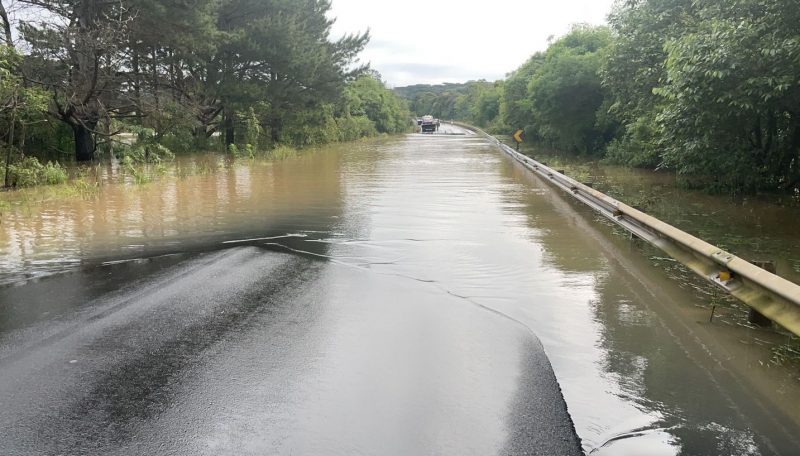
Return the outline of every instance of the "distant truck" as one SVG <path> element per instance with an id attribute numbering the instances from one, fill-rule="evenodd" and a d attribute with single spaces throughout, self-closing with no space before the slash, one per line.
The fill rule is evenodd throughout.
<path id="1" fill-rule="evenodd" d="M 426 115 L 421 118 L 421 121 L 417 123 L 420 125 L 422 133 L 432 133 L 438 130 L 440 123 L 438 119 L 434 119 L 431 115 Z"/>

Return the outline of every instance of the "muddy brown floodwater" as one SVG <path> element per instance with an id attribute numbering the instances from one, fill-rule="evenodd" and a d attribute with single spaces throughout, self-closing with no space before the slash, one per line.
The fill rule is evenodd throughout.
<path id="1" fill-rule="evenodd" d="M 770 330 L 749 328 L 730 318 L 709 323 L 708 300 L 653 258 L 659 255 L 635 244 L 580 206 L 505 157 L 485 140 L 473 135 L 417 135 L 332 146 L 279 162 L 230 162 L 210 154 L 179 158 L 173 169 L 149 184 L 109 183 L 88 198 L 42 198 L 40 190 L 5 195 L 0 233 L 0 280 L 10 292 L 75 269 L 101 269 L 122 262 L 146 262 L 150 258 L 258 244 L 296 255 L 315 255 L 333 266 L 362 271 L 371 296 L 380 296 L 382 277 L 402 277 L 409 291 L 436 298 L 436 293 L 503 315 L 529 328 L 543 343 L 585 452 L 594 455 L 794 455 L 800 447 L 800 382 L 794 362 L 774 363 L 774 348 L 786 342 L 788 337 Z M 798 256 L 797 246 L 779 247 L 796 240 L 798 217 L 788 223 L 780 209 L 759 209 L 747 202 L 718 207 L 711 220 L 746 220 L 727 225 L 725 248 L 775 246 L 780 270 L 791 276 Z M 709 208 L 700 196 L 687 203 L 675 203 L 676 192 L 662 185 L 659 214 L 678 226 L 704 217 Z M 22 316 L 0 315 L 0 335 L 21 325 Z M 695 233 L 713 238 L 719 230 L 703 225 Z M 488 430 L 500 442 L 508 430 L 499 425 Z M 101 170 L 108 182 L 118 171 L 111 165 Z M 404 292 L 394 287 L 385 290 L 394 296 Z M 469 340 L 454 342 L 469 348 Z"/>
<path id="2" fill-rule="evenodd" d="M 563 169 L 571 176 L 586 182 L 592 182 L 595 188 L 664 220 L 679 228 L 750 261 L 770 261 L 774 263 L 778 274 L 796 283 L 800 282 L 800 194 L 719 195 L 689 188 L 679 183 L 674 173 L 649 171 L 602 164 L 598 162 L 559 154 L 553 151 L 532 146 L 525 146 L 521 151 Z"/>

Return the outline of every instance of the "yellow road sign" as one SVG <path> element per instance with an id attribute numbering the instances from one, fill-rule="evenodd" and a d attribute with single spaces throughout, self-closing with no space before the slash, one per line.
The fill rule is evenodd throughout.
<path id="1" fill-rule="evenodd" d="M 520 129 L 513 134 L 513 136 L 514 140 L 518 143 L 524 142 L 523 141 L 523 137 L 524 131 Z"/>

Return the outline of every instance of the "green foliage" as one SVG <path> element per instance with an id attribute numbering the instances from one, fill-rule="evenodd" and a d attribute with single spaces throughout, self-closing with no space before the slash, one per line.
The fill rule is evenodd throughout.
<path id="1" fill-rule="evenodd" d="M 793 1 L 736 0 L 725 2 L 714 0 L 648 0 L 622 4 L 610 18 L 617 36 L 602 69 L 604 86 L 612 93 L 609 113 L 622 123 L 622 136 L 609 149 L 609 159 L 622 163 L 674 169 L 687 181 L 716 190 L 731 192 L 750 192 L 762 189 L 792 188 L 800 185 L 800 122 L 796 107 L 800 98 L 800 15 Z"/>
<path id="2" fill-rule="evenodd" d="M 345 92 L 344 117 L 361 116 L 365 117 L 374 124 L 374 130 L 380 133 L 399 133 L 407 130 L 409 125 L 410 113 L 404 101 L 397 97 L 392 91 L 388 90 L 382 82 L 371 75 L 363 75 L 347 86 Z M 363 122 L 347 125 L 350 134 L 354 131 L 352 127 L 362 127 L 357 129 L 369 133 L 371 129 L 364 128 Z"/>
<path id="3" fill-rule="evenodd" d="M 456 113 L 456 104 L 460 96 L 466 94 L 467 84 L 457 86 L 450 90 L 439 92 L 432 90 L 416 94 L 411 100 L 411 109 L 417 117 L 429 115 L 442 119 L 452 119 L 459 118 Z"/>
<path id="4" fill-rule="evenodd" d="M 242 158 L 253 159 L 255 158 L 255 148 L 250 144 L 246 144 L 240 148 L 235 144 L 230 144 L 228 147 L 228 153 L 232 155 L 233 157 L 238 159 Z"/>
<path id="5" fill-rule="evenodd" d="M 159 143 L 154 130 L 148 128 L 131 125 L 126 128 L 136 135 L 133 144 L 127 144 L 123 142 L 118 143 L 114 148 L 116 156 L 119 160 L 142 164 L 147 163 L 159 163 L 165 160 L 170 161 L 175 158 L 174 153 L 163 144 Z"/>
<path id="6" fill-rule="evenodd" d="M 143 100 L 143 112 L 145 116 L 139 124 L 127 124 L 124 129 L 131 131 L 138 126 L 149 130 L 147 140 L 153 143 L 158 143 L 174 152 L 188 152 L 198 148 L 207 148 L 207 137 L 195 135 L 195 130 L 197 126 L 197 116 L 181 102 L 170 97 L 159 98 L 158 107 L 149 105 L 149 100 Z"/>
<path id="7" fill-rule="evenodd" d="M 604 160 L 609 163 L 634 167 L 655 169 L 661 162 L 660 150 L 655 146 L 658 135 L 658 126 L 653 118 L 643 113 L 641 117 L 634 119 L 626 127 L 623 134 L 619 135 L 610 142 L 607 147 Z"/>
<path id="8" fill-rule="evenodd" d="M 374 136 L 378 133 L 374 122 L 364 115 L 360 115 L 356 116 L 339 117 L 335 119 L 338 132 L 338 141 L 352 141 L 360 138 Z"/>
<path id="9" fill-rule="evenodd" d="M 44 165 L 35 157 L 28 156 L 9 166 L 9 170 L 10 182 L 12 186 L 21 187 L 30 187 L 38 185 L 55 185 L 65 183 L 68 178 L 67 172 L 65 168 L 57 162 L 48 162 Z"/>
<path id="10" fill-rule="evenodd" d="M 483 80 L 478 81 L 471 81 L 464 84 L 445 84 L 438 86 L 421 85 L 395 89 L 397 93 L 410 94 L 414 96 L 411 102 L 411 109 L 417 116 L 430 115 L 440 119 L 455 119 L 472 123 L 484 127 L 503 123 L 499 116 L 501 107 L 501 99 L 503 95 L 503 81 L 491 82 Z"/>
<path id="11" fill-rule="evenodd" d="M 500 101 L 502 96 L 503 86 L 502 81 L 498 81 L 490 86 L 486 86 L 477 96 L 476 105 L 472 111 L 473 119 L 479 126 L 487 126 L 497 118 L 500 112 Z"/>
<path id="12" fill-rule="evenodd" d="M 41 177 L 43 173 L 44 167 L 35 157 L 26 157 L 17 163 L 10 165 L 9 172 L 11 185 L 18 187 L 29 187 L 39 185 L 42 181 Z"/>
<path id="13" fill-rule="evenodd" d="M 766 3 L 754 0 L 740 0 L 723 6 L 712 2 L 701 3 L 697 24 L 681 36 L 666 43 L 666 80 L 654 93 L 664 98 L 664 105 L 658 118 L 662 127 L 665 164 L 685 175 L 706 175 L 716 178 L 712 185 L 731 190 L 753 191 L 763 187 L 797 186 L 800 180 L 800 119 L 797 115 L 797 105 L 800 100 L 800 29 L 796 22 L 786 22 L 787 14 L 799 19 L 794 2 L 782 1 Z"/>
<path id="14" fill-rule="evenodd" d="M 504 81 L 489 82 L 484 80 L 472 81 L 462 85 L 418 86 L 396 89 L 400 93 L 413 97 L 411 108 L 418 115 L 430 114 L 437 118 L 461 120 L 497 132 L 508 133 L 518 128 L 524 128 L 529 139 L 545 142 L 551 146 L 578 153 L 602 153 L 605 145 L 612 137 L 615 127 L 614 121 L 601 113 L 606 102 L 606 92 L 602 85 L 598 73 L 605 51 L 612 39 L 609 29 L 602 27 L 575 26 L 571 32 L 552 44 L 546 53 L 537 53 Z"/>
<path id="15" fill-rule="evenodd" d="M 317 108 L 293 112 L 284 119 L 287 123 L 283 128 L 278 138 L 277 142 L 297 147 L 303 147 L 324 144 L 338 140 L 338 134 L 336 122 L 333 115 L 333 106 L 328 103 Z"/>
<path id="16" fill-rule="evenodd" d="M 244 143 L 252 149 L 257 148 L 258 146 L 263 129 L 262 129 L 254 107 L 249 107 L 246 114 L 242 114 L 241 122 L 243 126 L 243 133 Z"/>
<path id="17" fill-rule="evenodd" d="M 278 160 L 284 160 L 290 158 L 296 157 L 298 154 L 297 150 L 289 146 L 283 145 L 279 145 L 270 151 L 269 155 L 271 159 Z"/>
<path id="18" fill-rule="evenodd" d="M 30 180 L 36 181 L 38 177 L 27 175 L 28 166 L 32 162 L 14 164 L 15 152 L 19 151 L 25 142 L 28 128 L 32 125 L 43 122 L 44 118 L 43 112 L 47 105 L 47 94 L 39 89 L 26 87 L 20 74 L 19 67 L 22 61 L 22 56 L 9 46 L 0 45 L 0 150 L 4 165 L 1 171 L 4 178 L 8 169 L 8 176 L 12 178 L 12 165 L 21 174 L 17 175 L 17 185 L 24 186 Z M 3 184 L 13 185 L 13 178 Z"/>
<path id="19" fill-rule="evenodd" d="M 97 133 L 111 132 L 110 124 L 121 118 L 154 131 L 154 142 L 175 150 L 185 150 L 195 143 L 186 137 L 192 135 L 202 147 L 215 132 L 222 132 L 226 143 L 250 144 L 255 148 L 285 136 L 298 145 L 337 139 L 334 131 L 318 135 L 296 122 L 310 121 L 317 132 L 320 125 L 336 127 L 332 117 L 322 122 L 309 112 L 339 102 L 347 84 L 365 71 L 365 67 L 353 64 L 369 38 L 368 34 L 345 35 L 337 40 L 330 40 L 333 19 L 328 17 L 331 4 L 326 0 L 291 1 L 281 0 L 197 0 L 188 5 L 152 0 L 125 0 L 87 5 L 85 1 L 22 2 L 36 5 L 38 20 L 21 23 L 20 38 L 30 53 L 24 60 L 31 84 L 45 86 L 52 116 L 75 131 L 74 148 L 77 160 L 93 160 Z"/>
<path id="20" fill-rule="evenodd" d="M 49 161 L 43 167 L 41 176 L 41 180 L 44 185 L 57 185 L 67 182 L 68 176 L 65 168 L 57 162 L 54 163 Z"/>
<path id="21" fill-rule="evenodd" d="M 142 185 L 151 182 L 152 178 L 143 162 L 138 162 L 130 155 L 126 155 L 121 159 L 121 164 L 123 171 L 131 176 L 136 184 Z"/>
<path id="22" fill-rule="evenodd" d="M 91 166 L 89 167 L 82 167 L 78 168 L 76 178 L 71 181 L 71 186 L 78 195 L 84 198 L 96 195 L 99 191 L 100 187 L 99 166 Z"/>
<path id="23" fill-rule="evenodd" d="M 528 84 L 545 61 L 545 54 L 537 53 L 518 69 L 510 74 L 505 82 L 502 93 L 500 109 L 503 123 L 509 126 L 508 130 L 524 129 L 528 130 L 527 134 L 532 140 L 535 136 L 535 129 L 532 125 L 533 121 L 533 112 L 531 102 L 528 98 Z"/>
<path id="24" fill-rule="evenodd" d="M 399 96 L 409 100 L 413 100 L 423 94 L 429 93 L 434 96 L 443 94 L 444 93 L 454 93 L 459 94 L 465 92 L 468 83 L 444 83 L 436 85 L 424 84 L 419 84 L 403 87 L 394 88 L 394 92 Z M 420 114 L 416 110 L 415 113 Z"/>
<path id="25" fill-rule="evenodd" d="M 538 137 L 553 147 L 580 154 L 596 154 L 602 152 L 605 144 L 609 139 L 609 127 L 598 122 L 598 112 L 603 105 L 606 96 L 598 74 L 603 53 L 611 41 L 610 31 L 604 27 L 575 26 L 572 31 L 552 44 L 545 54 L 544 60 L 534 73 L 528 85 L 528 95 L 533 121 Z"/>
<path id="26" fill-rule="evenodd" d="M 276 138 L 277 142 L 296 147 L 306 147 L 336 141 L 348 141 L 381 133 L 392 134 L 409 130 L 410 114 L 405 101 L 399 98 L 372 74 L 364 74 L 346 85 L 342 98 L 338 104 L 321 104 L 305 110 L 299 110 L 286 114 L 283 120 L 284 124 Z"/>
<path id="27" fill-rule="evenodd" d="M 681 35 L 685 27 L 685 22 L 691 18 L 695 11 L 693 0 L 649 0 L 620 4 L 609 17 L 615 37 L 606 55 L 600 72 L 604 87 L 609 91 L 607 114 L 621 124 L 621 129 L 616 138 L 608 147 L 607 160 L 615 163 L 654 168 L 662 165 L 661 126 L 657 120 L 664 103 L 664 99 L 654 93 L 666 77 L 664 65 L 667 55 L 664 48 L 666 41 Z"/>

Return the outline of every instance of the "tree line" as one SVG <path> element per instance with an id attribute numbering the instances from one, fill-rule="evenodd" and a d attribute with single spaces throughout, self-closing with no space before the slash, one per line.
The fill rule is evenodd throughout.
<path id="1" fill-rule="evenodd" d="M 474 81 L 459 89 L 440 92 L 418 91 L 411 100 L 412 110 L 465 120 L 504 133 L 524 127 L 528 140 L 565 151 L 630 166 L 673 170 L 688 183 L 719 191 L 748 192 L 763 190 L 796 191 L 800 186 L 800 11 L 795 0 L 626 0 L 618 2 L 609 17 L 609 26 L 576 25 L 569 33 L 551 42 L 547 50 L 534 55 L 501 82 Z"/>
<path id="2" fill-rule="evenodd" d="M 146 132 L 156 143 L 175 148 L 207 147 L 217 136 L 224 146 L 248 143 L 304 145 L 407 130 L 410 116 L 407 105 L 384 86 L 378 74 L 356 61 L 369 38 L 368 33 L 351 34 L 332 41 L 329 0 L 3 0 L 0 4 L 0 143 L 8 161 L 24 154 L 68 151 L 75 161 L 91 160 L 121 132 Z"/>

